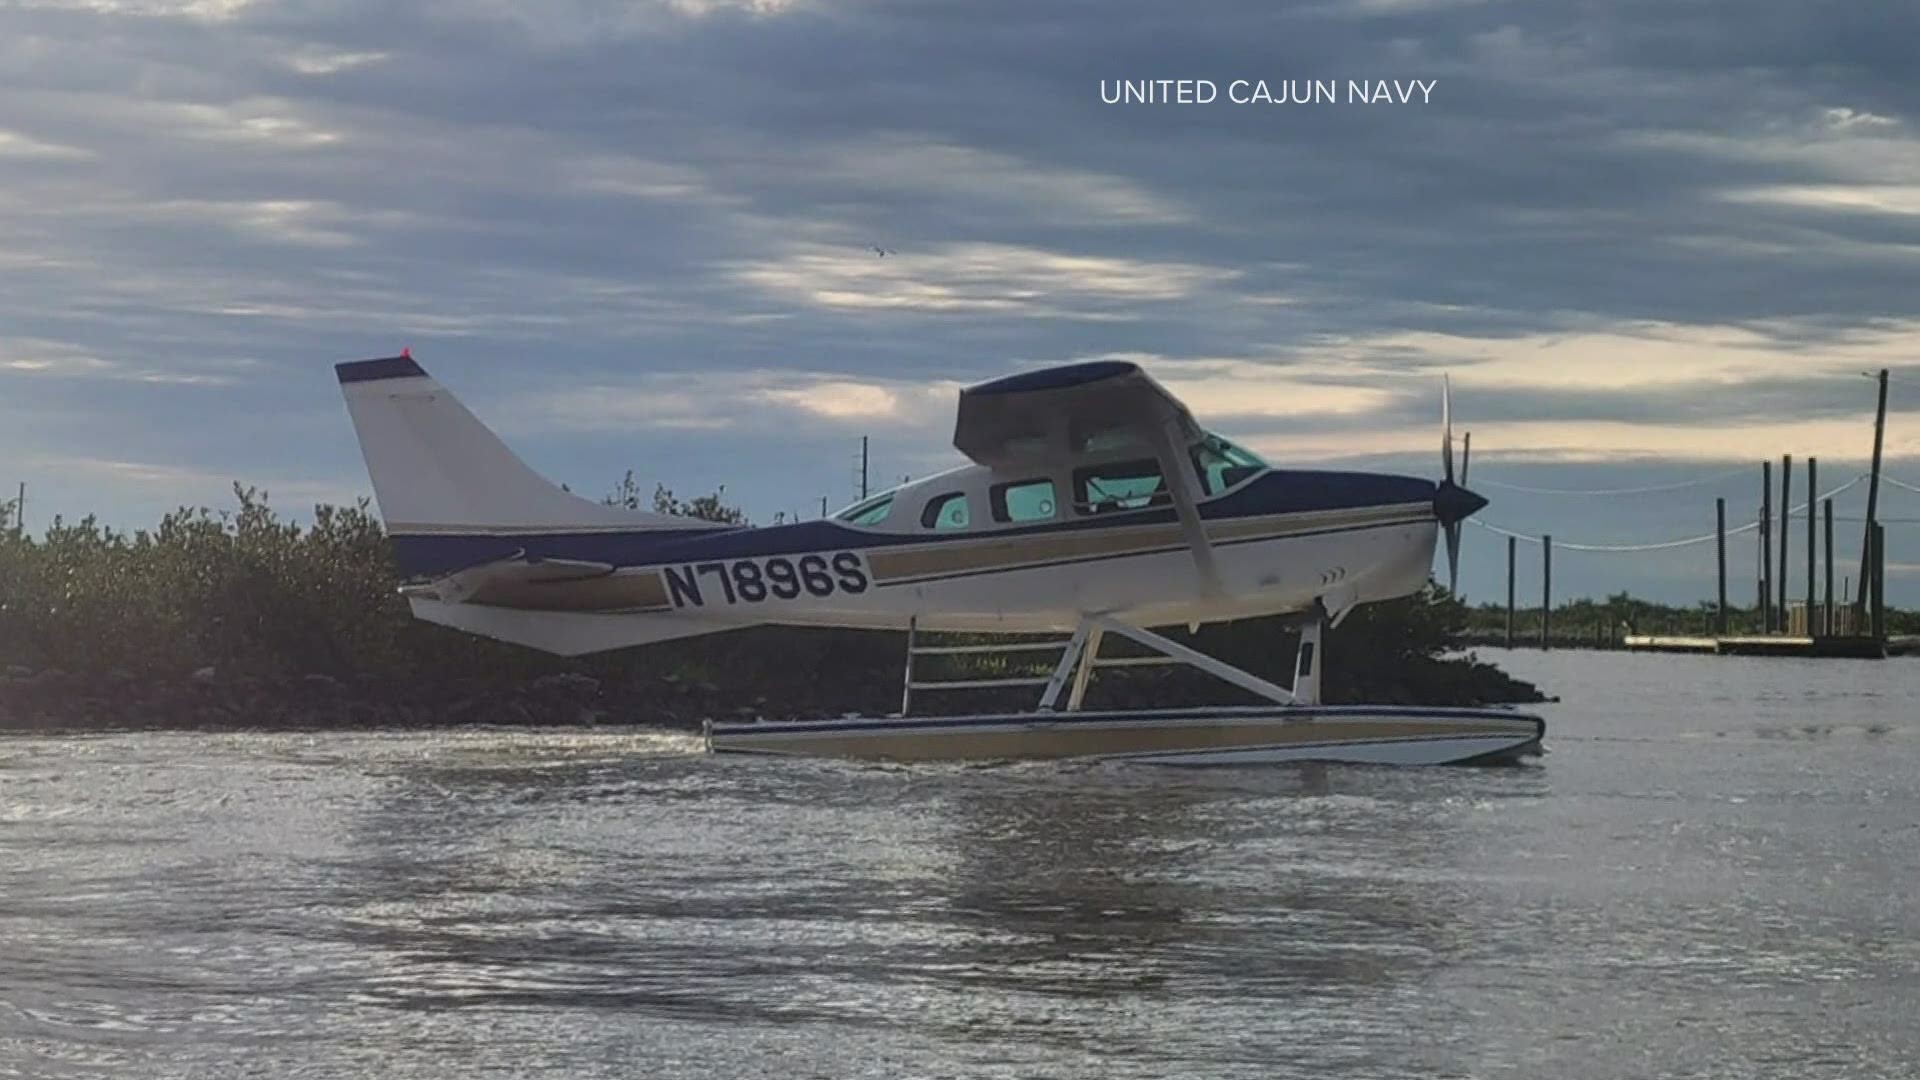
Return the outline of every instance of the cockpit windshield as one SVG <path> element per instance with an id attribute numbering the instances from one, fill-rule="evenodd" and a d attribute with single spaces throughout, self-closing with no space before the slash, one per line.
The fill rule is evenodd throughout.
<path id="1" fill-rule="evenodd" d="M 1204 493 L 1209 496 L 1218 494 L 1269 468 L 1266 462 L 1251 452 L 1215 434 L 1208 433 L 1193 449 L 1195 465 Z"/>
<path id="2" fill-rule="evenodd" d="M 892 508 L 894 494 L 890 492 L 856 504 L 836 514 L 834 519 L 855 526 L 876 526 L 883 522 L 888 516 Z"/>

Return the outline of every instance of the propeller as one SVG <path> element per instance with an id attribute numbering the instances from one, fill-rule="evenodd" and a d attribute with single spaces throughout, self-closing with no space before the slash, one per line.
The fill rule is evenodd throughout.
<path id="1" fill-rule="evenodd" d="M 1465 488 L 1470 463 L 1471 433 L 1465 433 L 1458 484 L 1455 480 L 1450 379 L 1443 375 L 1442 414 L 1442 451 L 1443 479 L 1436 489 L 1433 506 L 1435 515 L 1443 527 L 1449 576 L 1448 585 L 1450 593 L 1457 590 L 1461 522 L 1488 504 L 1487 500 Z"/>

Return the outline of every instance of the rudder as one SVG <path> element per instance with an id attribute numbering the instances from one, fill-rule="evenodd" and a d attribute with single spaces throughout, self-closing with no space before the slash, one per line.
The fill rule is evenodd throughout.
<path id="1" fill-rule="evenodd" d="M 398 534 L 476 533 L 498 535 L 518 532 L 605 528 L 631 530 L 712 529 L 715 523 L 608 506 L 573 495 L 537 474 L 404 350 L 399 356 L 336 364 L 336 370 L 380 510 L 390 532 Z"/>

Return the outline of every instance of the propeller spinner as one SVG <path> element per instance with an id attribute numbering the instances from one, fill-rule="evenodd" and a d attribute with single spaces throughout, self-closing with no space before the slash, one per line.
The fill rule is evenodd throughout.
<path id="1" fill-rule="evenodd" d="M 1455 483 L 1450 380 L 1443 375 L 1442 416 L 1443 426 L 1442 449 L 1443 479 L 1436 489 L 1433 505 L 1435 515 L 1443 527 L 1449 576 L 1448 585 L 1450 592 L 1457 592 L 1457 585 L 1461 523 L 1486 505 L 1489 501 L 1465 488 L 1470 462 L 1471 432 L 1464 434 L 1459 483 Z"/>

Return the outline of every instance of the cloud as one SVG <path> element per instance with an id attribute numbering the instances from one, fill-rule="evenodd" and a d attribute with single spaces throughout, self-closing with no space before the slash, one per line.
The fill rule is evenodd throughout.
<path id="1" fill-rule="evenodd" d="M 287 56 L 286 62 L 294 71 L 311 76 L 329 76 L 385 62 L 393 57 L 390 52 L 377 50 L 350 52 L 331 51 L 321 48 L 307 47 Z"/>
<path id="2" fill-rule="evenodd" d="M 233 378 L 230 372 L 234 364 L 220 365 L 228 370 L 185 370 L 173 367 L 146 367 L 94 355 L 71 343 L 28 339 L 0 339 L 0 378 L 8 375 L 56 379 L 103 379 L 155 384 L 212 386 L 229 384 Z"/>
<path id="3" fill-rule="evenodd" d="M 557 475 L 602 475 L 607 457 L 641 453 L 673 487 L 712 482 L 781 510 L 794 491 L 845 492 L 847 440 L 868 434 L 881 476 L 952 459 L 946 440 L 956 387 L 1028 366 L 1104 356 L 1138 357 L 1210 422 L 1291 461 L 1401 454 L 1432 460 L 1438 373 L 1448 371 L 1489 468 L 1646 470 L 1648 454 L 1736 461 L 1783 451 L 1859 456 L 1870 368 L 1896 369 L 1893 442 L 1904 448 L 1920 279 L 1920 94 L 1904 44 L 1920 32 L 1912 5 L 1635 1 L 1583 8 L 1428 0 L 1227 3 L 1194 20 L 1142 0 L 1046 8 L 1000 0 L 913 3 L 531 0 L 392 6 L 225 0 L 42 0 L 0 8 L 0 419 L 10 458 L 169 464 L 193 475 L 147 478 L 153 491 L 241 471 L 365 490 L 328 365 L 409 345 Z M 1432 104 L 1404 107 L 1105 106 L 1097 85 L 1115 77 L 1436 79 Z M 123 471 L 61 472 L 75 500 L 146 507 Z M 1610 525 L 1594 508 L 1574 507 L 1560 532 Z"/>
<path id="4" fill-rule="evenodd" d="M 218 22 L 236 18 L 253 6 L 256 0 L 18 0 L 19 6 L 25 9 L 43 9 L 85 12 L 101 15 L 128 16 L 148 18 L 177 18 Z"/>
<path id="5" fill-rule="evenodd" d="M 773 261 L 744 265 L 735 272 L 740 281 L 822 307 L 849 310 L 1058 316 L 1100 319 L 1133 318 L 1132 304 L 1177 301 L 1208 285 L 1233 280 L 1237 272 L 1190 263 L 1158 262 L 1074 254 L 1016 245 L 974 243 L 947 245 L 930 252 L 882 255 L 872 251 L 810 248 Z"/>
<path id="6" fill-rule="evenodd" d="M 594 429 L 619 430 L 644 425 L 663 430 L 688 431 L 767 427 L 770 413 L 780 423 L 810 421 L 832 425 L 903 425 L 950 419 L 957 386 L 949 383 L 919 384 L 845 380 L 830 376 L 776 371 L 748 371 L 729 374 L 645 376 L 572 385 L 537 392 L 515 403 L 513 413 L 500 421 L 505 428 L 523 432 Z"/>
<path id="7" fill-rule="evenodd" d="M 1920 213 L 1920 185 L 1881 184 L 1877 185 L 1794 185 L 1735 190 L 1724 193 L 1724 197 L 1732 201 L 1762 203 L 1817 209 L 1907 215 Z"/>
<path id="8" fill-rule="evenodd" d="M 80 160 L 95 156 L 90 152 L 81 148 L 38 140 L 18 132 L 0 129 L 0 158 L 56 160 Z"/>
<path id="9" fill-rule="evenodd" d="M 1831 462 L 1864 460 L 1870 447 L 1871 425 L 1855 418 L 1846 420 L 1726 422 L 1682 428 L 1664 424 L 1617 421 L 1516 421 L 1472 423 L 1473 451 L 1476 461 L 1656 463 L 1661 462 L 1749 462 L 1774 456 L 1767 451 L 1792 446 L 1803 458 L 1810 454 Z M 1437 424 L 1429 429 L 1399 428 L 1389 430 L 1266 434 L 1246 439 L 1249 447 L 1277 462 L 1433 454 L 1438 460 Z M 1920 430 L 1920 410 L 1890 412 L 1886 453 L 1893 458 L 1920 457 L 1920 437 L 1904 433 Z"/>

